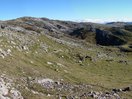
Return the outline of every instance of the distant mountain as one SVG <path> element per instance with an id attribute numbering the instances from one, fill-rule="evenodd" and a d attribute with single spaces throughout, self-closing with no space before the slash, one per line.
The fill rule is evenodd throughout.
<path id="1" fill-rule="evenodd" d="M 128 25 L 132 25 L 132 22 L 127 22 Z"/>
<path id="2" fill-rule="evenodd" d="M 132 22 L 110 22 L 106 23 L 106 25 L 115 26 L 120 26 L 118 27 L 122 26 L 127 25 L 132 25 Z"/>

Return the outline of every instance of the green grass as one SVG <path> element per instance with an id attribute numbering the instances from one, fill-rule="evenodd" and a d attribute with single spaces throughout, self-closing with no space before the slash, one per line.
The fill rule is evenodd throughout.
<path id="1" fill-rule="evenodd" d="M 118 57 L 117 54 L 125 55 L 124 59 L 127 60 L 132 60 L 132 53 L 121 53 L 118 49 L 109 47 L 113 50 L 112 55 L 114 55 L 114 59 L 115 60 L 110 63 L 105 60 L 105 58 L 103 59 L 99 59 L 95 62 L 93 62 L 88 59 L 82 62 L 80 66 L 79 60 L 76 56 L 76 55 L 81 53 L 82 56 L 89 55 L 92 57 L 96 57 L 98 51 L 99 52 L 109 52 L 106 50 L 107 48 L 96 47 L 92 46 L 94 50 L 90 51 L 89 50 L 76 47 L 74 48 L 68 47 L 70 46 L 60 44 L 42 35 L 38 37 L 39 41 L 33 44 L 33 45 L 29 47 L 30 49 L 29 53 L 25 53 L 25 51 L 17 51 L 15 48 L 12 52 L 12 56 L 9 56 L 4 59 L 0 58 L 0 74 L 5 73 L 8 75 L 17 79 L 19 79 L 23 77 L 28 77 L 37 78 L 35 77 L 44 78 L 50 78 L 56 80 L 60 79 L 64 79 L 65 82 L 68 82 L 74 84 L 78 84 L 82 83 L 94 85 L 99 90 L 109 90 L 113 88 L 120 88 L 128 86 L 132 84 L 132 63 L 131 63 L 127 65 L 122 63 L 118 63 L 118 61 L 122 59 L 119 55 Z M 42 96 L 34 95 L 28 91 L 21 88 L 20 89 L 25 97 L 25 99 L 35 99 L 38 97 L 40 97 L 40 99 L 43 99 L 43 97 L 48 98 L 45 96 L 41 97 Z M 43 49 L 40 49 L 39 43 L 42 42 L 48 45 L 49 46 L 48 51 L 48 53 L 43 51 Z M 46 93 L 44 94 L 48 93 L 38 85 L 32 85 L 33 89 L 39 92 Z M 64 65 L 64 67 L 58 66 L 57 67 L 57 63 L 60 63 Z M 121 94 L 131 98 L 130 94 L 129 92 L 127 96 L 127 94 Z M 52 65 L 48 65 L 47 62 L 51 62 L 55 64 Z M 21 80 L 17 80 L 16 83 L 22 83 Z M 56 53 L 55 50 L 63 50 L 61 51 Z M 37 50 L 38 54 L 34 52 Z M 64 71 L 66 70 L 67 72 Z"/>

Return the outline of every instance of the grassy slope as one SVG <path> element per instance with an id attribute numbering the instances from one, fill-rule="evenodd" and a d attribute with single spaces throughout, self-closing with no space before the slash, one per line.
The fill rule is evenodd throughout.
<path id="1" fill-rule="evenodd" d="M 77 62 L 80 60 L 76 57 L 76 54 L 80 53 L 84 55 L 89 55 L 93 57 L 95 57 L 98 51 L 99 52 L 104 52 L 105 54 L 105 48 L 95 47 L 93 45 L 93 50 L 91 51 L 84 49 L 76 47 L 71 47 L 61 44 L 58 43 L 50 39 L 43 35 L 38 38 L 40 40 L 30 47 L 30 49 L 29 53 L 25 53 L 25 51 L 21 51 L 21 52 L 15 49 L 12 52 L 12 56 L 9 56 L 4 59 L 0 58 L 0 73 L 4 73 L 13 77 L 17 79 L 21 78 L 22 77 L 27 77 L 31 76 L 32 78 L 39 77 L 45 77 L 55 79 L 61 79 L 63 78 L 66 82 L 75 83 L 82 83 L 91 84 L 97 86 L 97 88 L 100 86 L 107 89 L 108 90 L 112 88 L 120 88 L 131 85 L 132 83 L 132 76 L 131 78 L 132 72 L 132 61 L 128 65 L 116 62 L 122 59 L 122 57 L 116 55 L 121 53 L 115 48 L 115 49 L 111 48 L 113 49 L 111 50 L 116 50 L 112 52 L 112 55 L 114 55 L 114 59 L 115 60 L 110 63 L 108 62 L 104 59 L 99 59 L 95 62 L 89 61 L 91 60 L 86 60 L 81 63 Z M 41 49 L 40 50 L 39 42 L 43 42 L 50 46 L 49 49 L 48 53 L 47 53 Z M 23 89 L 21 89 L 26 98 L 31 98 L 40 97 L 36 95 L 35 96 L 29 92 Z M 130 52 L 127 56 L 126 54 L 128 53 L 122 53 L 120 54 L 125 55 L 124 59 L 127 60 L 131 61 L 132 60 L 131 54 Z M 64 67 L 61 67 L 56 64 L 60 63 L 64 65 Z M 127 97 L 132 98 L 131 93 L 128 93 Z M 47 62 L 51 62 L 55 64 L 53 65 L 48 65 Z M 23 83 L 19 80 L 17 80 L 16 83 Z M 60 50 L 60 52 L 56 53 L 55 50 Z M 5 45 L 9 43 L 5 42 L 4 42 Z M 38 53 L 37 55 L 35 52 L 36 50 Z M 60 56 L 64 56 L 63 58 Z"/>

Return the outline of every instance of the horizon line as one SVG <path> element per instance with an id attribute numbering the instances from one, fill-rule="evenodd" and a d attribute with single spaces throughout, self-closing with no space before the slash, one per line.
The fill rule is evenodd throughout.
<path id="1" fill-rule="evenodd" d="M 56 20 L 67 21 L 80 22 L 85 22 L 98 23 L 104 23 L 117 22 L 125 22 L 123 23 L 128 22 L 132 22 L 132 18 L 123 18 L 119 19 L 113 18 L 114 19 L 111 18 L 107 19 L 97 18 L 93 18 L 79 19 L 59 19 L 55 18 L 57 19 L 53 18 L 42 17 L 28 16 L 24 16 L 20 17 L 13 18 L 5 19 L 0 19 L 0 21 L 6 21 L 15 19 L 27 17 L 36 18 L 46 18 L 50 20 Z"/>

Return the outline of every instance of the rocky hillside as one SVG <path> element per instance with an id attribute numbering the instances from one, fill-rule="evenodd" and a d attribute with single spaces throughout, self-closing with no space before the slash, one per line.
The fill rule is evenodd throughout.
<path id="1" fill-rule="evenodd" d="M 42 32 L 43 32 L 52 36 L 57 37 L 67 36 L 70 37 L 70 35 L 73 39 L 73 37 L 81 39 L 91 43 L 98 44 L 106 46 L 115 45 L 113 46 L 127 44 L 128 42 L 131 43 L 132 41 L 131 24 L 130 25 L 122 22 L 114 23 L 110 23 L 106 25 L 90 23 L 80 23 L 65 21 L 54 20 L 50 20 L 45 18 L 38 18 L 26 17 L 22 17 L 24 18 L 19 18 L 14 20 L 6 21 L 5 24 L 13 26 L 21 27 L 27 30 L 31 30 L 42 34 Z"/>
<path id="2" fill-rule="evenodd" d="M 132 71 L 132 32 L 132 28 L 131 24 L 116 25 L 106 24 L 85 23 L 81 23 L 66 21 L 53 20 L 42 18 L 23 17 L 17 19 L 5 21 L 0 21 L 0 87 L 0 99 L 121 99 L 125 98 L 130 99 L 132 98 Z"/>

